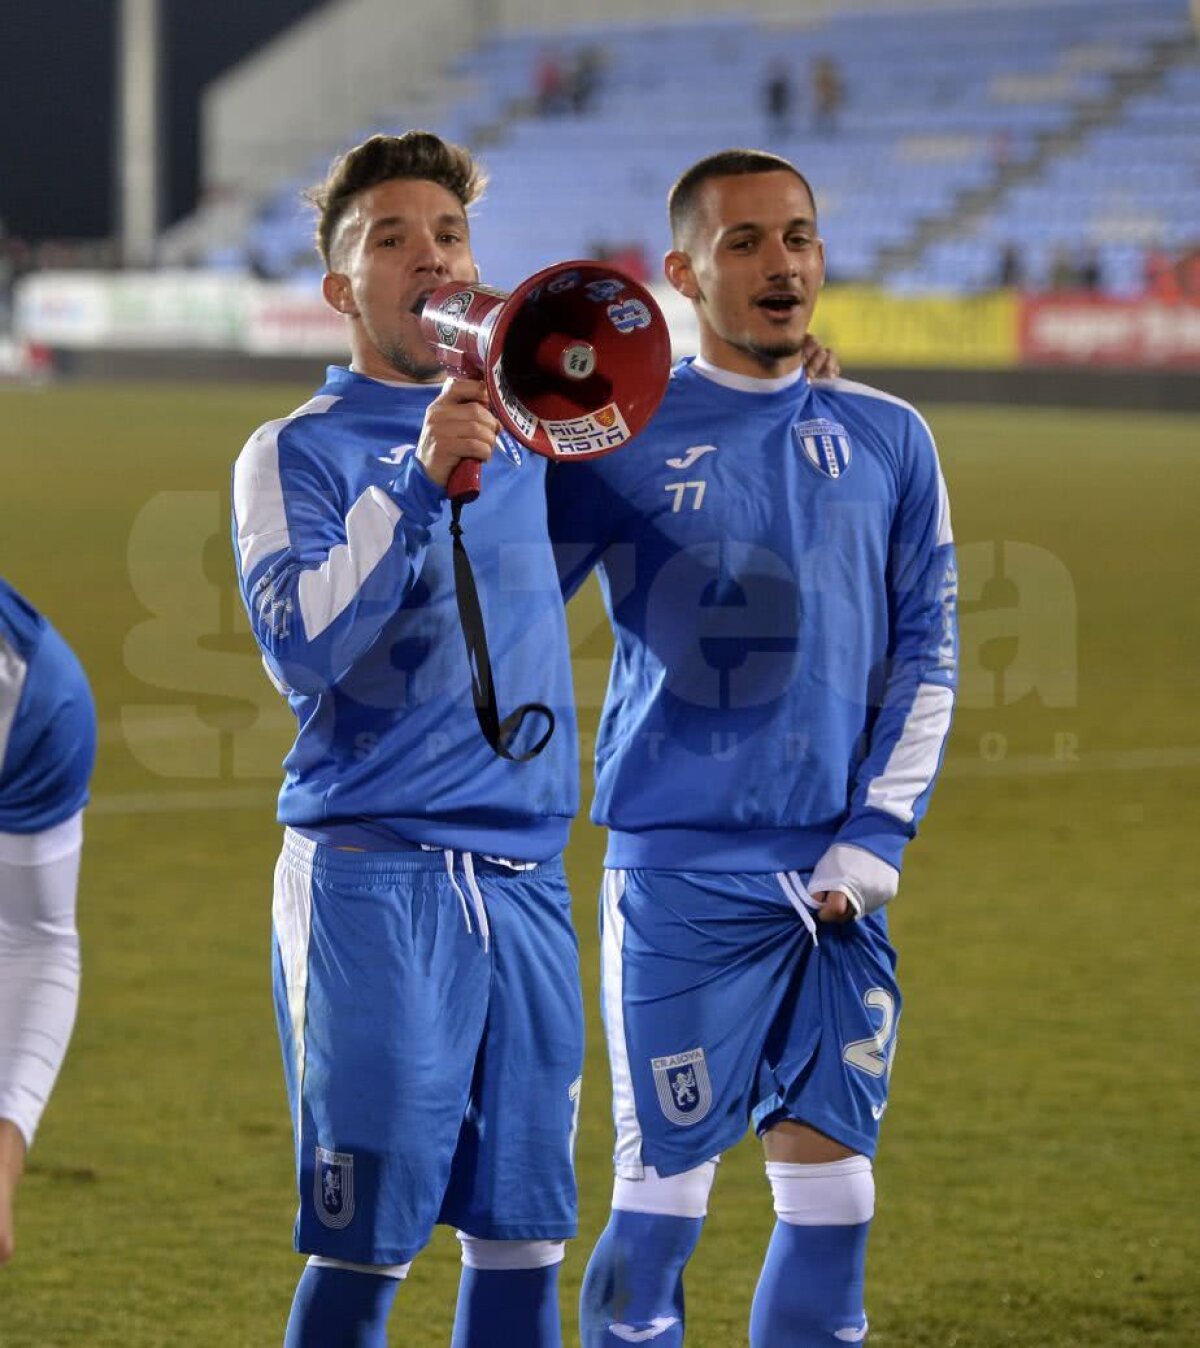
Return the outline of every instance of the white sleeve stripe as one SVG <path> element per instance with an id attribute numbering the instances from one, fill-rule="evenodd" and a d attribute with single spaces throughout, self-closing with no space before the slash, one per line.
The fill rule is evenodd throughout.
<path id="1" fill-rule="evenodd" d="M 62 1059 L 62 1054 L 53 1054 L 49 1057 L 33 1048 L 26 1041 L 21 1055 L 25 1063 L 34 1071 L 45 1069 L 39 1074 L 44 1077 L 48 1075 L 51 1081 Z M 64 1052 L 69 1036 L 56 1038 L 43 1032 L 41 1038 L 50 1038 L 52 1050 L 60 1047 Z M 36 1009 L 53 1011 L 53 1007 L 43 1002 Z M 43 1101 L 48 1097 L 48 1086 L 45 1092 L 38 1097 Z M 27 1038 L 33 1038 L 38 1032 L 29 1030 Z M 25 1086 L 31 1095 L 36 1094 L 32 1087 Z M 35 1008 L 25 1008 L 30 1011 Z"/>
<path id="2" fill-rule="evenodd" d="M 65 1046 L 65 1040 L 51 1030 L 43 1027 L 32 1027 L 29 1032 L 30 1040 L 40 1038 L 47 1041 L 51 1052 L 60 1049 Z M 74 983 L 46 978 L 43 982 L 49 987 L 69 991 Z M 79 965 L 76 959 L 73 969 L 78 972 Z"/>
<path id="3" fill-rule="evenodd" d="M 346 543 L 333 546 L 322 565 L 300 572 L 298 594 L 302 622 L 308 640 L 315 640 L 345 609 L 391 545 L 402 512 L 381 489 L 372 486 L 357 499 L 345 518 Z M 301 415 L 327 412 L 339 399 L 333 395 L 319 395 L 287 418 L 266 424 L 248 443 L 235 465 L 233 493 L 238 546 L 243 578 L 248 578 L 260 563 L 291 546 L 279 465 L 279 435 L 292 419 Z"/>
<path id="4" fill-rule="evenodd" d="M 334 622 L 350 603 L 391 546 L 396 524 L 402 516 L 401 510 L 379 487 L 371 486 L 352 506 L 346 518 L 346 542 L 335 546 L 319 567 L 302 571 L 299 577 L 298 594 L 301 617 L 308 641 L 313 641 Z"/>
<path id="5" fill-rule="evenodd" d="M 45 1103 L 50 1095 L 70 1039 L 78 1000 L 79 976 L 79 939 L 74 925 L 80 848 L 49 861 L 35 865 L 0 862 L 0 1116 L 11 1119 L 31 1146 Z"/>
<path id="6" fill-rule="evenodd" d="M 287 417 L 267 423 L 250 438 L 236 462 L 233 477 L 233 500 L 242 573 L 247 579 L 259 563 L 269 556 L 288 547 L 290 542 L 278 458 L 278 439 L 284 428 L 297 417 L 326 412 L 339 401 L 338 395 L 320 395 L 310 400 Z"/>
<path id="7" fill-rule="evenodd" d="M 954 697 L 953 690 L 942 685 L 923 683 L 919 687 L 901 734 L 882 772 L 871 783 L 866 796 L 867 806 L 892 815 L 905 823 L 911 822 L 917 800 L 928 788 L 936 772 L 943 744 L 949 729 Z"/>
<path id="8" fill-rule="evenodd" d="M 944 546 L 953 542 L 953 537 L 947 490 L 944 479 L 939 466 L 938 471 L 938 505 L 937 546 Z"/>
<path id="9" fill-rule="evenodd" d="M 920 422 L 933 443 L 934 439 L 931 429 L 923 416 L 912 404 L 897 396 L 856 381 L 839 378 L 829 381 L 829 386 L 837 390 L 872 398 L 899 406 L 911 412 Z"/>
<path id="10" fill-rule="evenodd" d="M 951 543 L 953 539 L 947 491 L 941 469 L 936 440 L 927 421 L 915 407 L 903 399 L 868 385 L 840 378 L 829 381 L 829 385 L 837 390 L 872 398 L 899 406 L 907 410 L 918 420 L 928 436 L 935 456 L 938 480 L 938 507 L 937 542 L 939 546 Z"/>
<path id="11" fill-rule="evenodd" d="M 27 664 L 4 638 L 0 636 L 0 766 L 2 766 L 7 751 L 13 723 L 24 687 L 27 671 Z"/>
<path id="12" fill-rule="evenodd" d="M 83 842 L 83 810 L 62 822 L 34 834 L 16 834 L 0 832 L 0 863 L 20 867 L 35 867 L 49 864 L 80 850 Z M 74 916 L 64 916 L 62 920 L 63 930 L 74 930 Z M 0 909 L 0 930 L 6 917 L 12 913 Z M 58 929 L 51 927 L 52 935 L 60 934 Z"/>

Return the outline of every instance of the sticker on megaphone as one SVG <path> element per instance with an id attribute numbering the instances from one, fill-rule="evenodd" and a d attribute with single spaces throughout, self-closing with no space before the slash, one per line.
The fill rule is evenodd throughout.
<path id="1" fill-rule="evenodd" d="M 570 457 L 585 455 L 593 456 L 606 453 L 627 443 L 631 437 L 629 429 L 617 405 L 611 402 L 605 407 L 583 417 L 561 421 L 547 420 L 544 424 L 546 433 L 559 456 Z"/>

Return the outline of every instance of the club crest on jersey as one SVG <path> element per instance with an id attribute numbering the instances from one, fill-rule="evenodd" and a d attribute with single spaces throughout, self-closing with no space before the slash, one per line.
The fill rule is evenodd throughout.
<path id="1" fill-rule="evenodd" d="M 826 418 L 793 424 L 793 434 L 799 447 L 812 466 L 824 475 L 834 480 L 840 479 L 847 472 L 851 459 L 851 443 L 845 428 L 841 425 Z"/>
<path id="2" fill-rule="evenodd" d="M 663 1113 L 669 1121 L 681 1126 L 689 1126 L 697 1123 L 707 1115 L 712 1105 L 712 1089 L 703 1049 L 699 1048 L 677 1054 L 651 1059 L 657 1096 Z"/>
<path id="3" fill-rule="evenodd" d="M 355 1209 L 354 1190 L 354 1157 L 352 1153 L 340 1153 L 316 1146 L 313 1198 L 315 1210 L 319 1221 L 329 1229 L 343 1230 L 353 1218 Z"/>

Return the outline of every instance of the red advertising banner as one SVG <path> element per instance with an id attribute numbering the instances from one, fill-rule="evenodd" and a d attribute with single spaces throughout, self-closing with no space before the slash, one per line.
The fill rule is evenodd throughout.
<path id="1" fill-rule="evenodd" d="M 1200 369 L 1200 298 L 1172 302 L 1150 299 L 1114 300 L 1101 296 L 1023 296 L 1019 313 L 1019 358 L 1023 364 L 1066 366 L 1120 366 L 1139 369 L 1156 368 Z"/>

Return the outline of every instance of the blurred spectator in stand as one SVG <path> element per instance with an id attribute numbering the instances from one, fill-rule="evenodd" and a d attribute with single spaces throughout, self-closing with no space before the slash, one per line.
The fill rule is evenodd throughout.
<path id="1" fill-rule="evenodd" d="M 1085 242 L 1075 251 L 1067 244 L 1060 244 L 1053 253 L 1047 279 L 1046 289 L 1052 292 L 1083 292 L 1091 294 L 1099 294 L 1104 292 L 1104 267 L 1095 246 Z"/>
<path id="2" fill-rule="evenodd" d="M 567 108 L 567 80 L 562 61 L 554 50 L 545 47 L 540 54 L 535 73 L 535 100 L 538 113 L 543 116 L 553 116 L 562 114 Z"/>
<path id="3" fill-rule="evenodd" d="M 247 247 L 246 256 L 246 267 L 251 277 L 260 280 L 276 280 L 281 279 L 281 271 L 271 265 L 263 251 L 255 246 Z M 311 250 L 305 249 L 305 260 L 307 260 L 307 255 Z"/>
<path id="4" fill-rule="evenodd" d="M 1200 245 L 1191 245 L 1175 254 L 1161 248 L 1148 250 L 1145 260 L 1145 291 L 1147 296 L 1163 302 L 1172 303 L 1200 298 Z"/>
<path id="5" fill-rule="evenodd" d="M 1181 291 L 1184 297 L 1191 299 L 1200 299 L 1200 244 L 1192 244 L 1181 253 L 1177 269 L 1179 274 Z"/>
<path id="6" fill-rule="evenodd" d="M 645 249 L 639 242 L 615 242 L 600 240 L 589 244 L 587 256 L 597 261 L 609 262 L 635 280 L 646 284 L 651 278 L 650 268 Z"/>
<path id="7" fill-rule="evenodd" d="M 1144 288 L 1147 296 L 1161 301 L 1174 302 L 1180 298 L 1179 278 L 1176 271 L 1175 258 L 1162 248 L 1155 247 L 1146 252 L 1144 264 Z"/>
<path id="8" fill-rule="evenodd" d="M 1086 245 L 1079 259 L 1076 276 L 1076 284 L 1079 289 L 1091 293 L 1100 293 L 1103 289 L 1103 268 L 1098 254 L 1093 245 Z"/>
<path id="9" fill-rule="evenodd" d="M 785 137 L 792 131 L 793 119 L 794 91 L 790 72 L 786 62 L 777 59 L 770 67 L 762 86 L 761 94 L 768 138 L 773 139 Z"/>
<path id="10" fill-rule="evenodd" d="M 1051 260 L 1048 279 L 1048 289 L 1054 292 L 1069 291 L 1077 287 L 1078 272 L 1069 249 L 1064 245 L 1059 245 L 1055 250 Z"/>
<path id="11" fill-rule="evenodd" d="M 1022 255 L 1016 244 L 1009 242 L 1002 250 L 997 271 L 996 283 L 1000 288 L 1011 289 L 1019 289 L 1025 284 L 1025 269 Z"/>
<path id="12" fill-rule="evenodd" d="M 1002 173 L 1014 163 L 1014 144 L 1012 132 L 1007 128 L 1001 128 L 994 133 L 990 144 L 992 165 L 995 172 Z"/>
<path id="13" fill-rule="evenodd" d="M 577 54 L 570 74 L 567 91 L 572 110 L 577 115 L 583 115 L 590 111 L 602 86 L 608 61 L 608 53 L 596 44 L 591 43 L 584 46 Z"/>
<path id="14" fill-rule="evenodd" d="M 824 55 L 814 59 L 812 69 L 813 131 L 820 135 L 834 135 L 837 131 L 845 96 L 845 87 L 838 65 L 831 57 Z"/>

